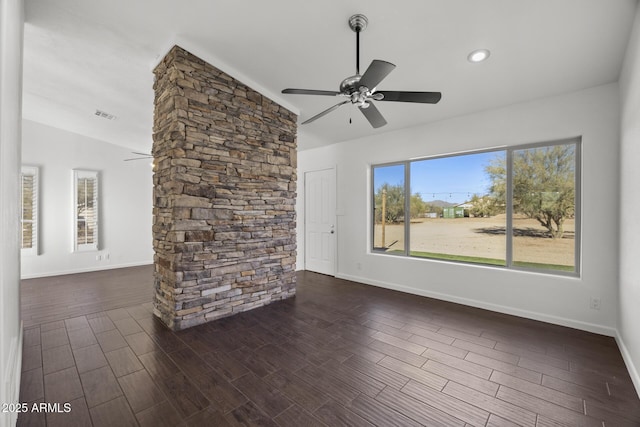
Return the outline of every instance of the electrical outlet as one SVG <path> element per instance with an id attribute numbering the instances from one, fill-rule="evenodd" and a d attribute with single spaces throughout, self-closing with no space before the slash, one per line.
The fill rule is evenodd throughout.
<path id="1" fill-rule="evenodd" d="M 600 298 L 592 297 L 591 296 L 590 303 L 590 309 L 596 310 L 600 310 L 601 305 L 601 301 Z"/>
<path id="2" fill-rule="evenodd" d="M 104 254 L 104 260 L 108 260 L 110 259 L 110 255 L 108 252 Z"/>
<path id="3" fill-rule="evenodd" d="M 96 255 L 96 261 L 100 261 L 102 260 L 102 256 L 100 255 Z"/>

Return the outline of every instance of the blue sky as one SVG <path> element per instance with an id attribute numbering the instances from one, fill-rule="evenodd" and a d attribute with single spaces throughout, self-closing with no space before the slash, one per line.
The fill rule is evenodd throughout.
<path id="1" fill-rule="evenodd" d="M 484 170 L 485 166 L 489 164 L 491 159 L 499 155 L 504 155 L 504 151 L 498 151 L 424 160 L 411 162 L 411 194 L 420 193 L 424 201 L 441 200 L 453 203 L 462 203 L 470 199 L 473 194 L 483 195 L 488 193 L 491 183 Z M 395 165 L 375 168 L 375 191 L 386 182 L 392 185 L 402 184 L 404 180 L 404 170 L 403 165 Z"/>

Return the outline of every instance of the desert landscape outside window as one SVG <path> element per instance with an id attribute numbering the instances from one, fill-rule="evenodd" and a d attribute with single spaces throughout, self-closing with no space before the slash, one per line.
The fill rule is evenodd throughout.
<path id="1" fill-rule="evenodd" d="M 579 272 L 579 175 L 580 143 L 578 139 L 427 158 L 388 165 L 373 166 L 373 252 L 383 253 L 574 275 Z"/>
<path id="2" fill-rule="evenodd" d="M 405 229 L 404 225 L 405 211 L 405 183 L 406 165 L 402 163 L 377 166 L 373 168 L 374 212 L 373 251 L 382 252 L 396 254 L 405 254 Z"/>
<path id="3" fill-rule="evenodd" d="M 486 166 L 494 159 L 505 160 L 505 151 L 478 153 L 428 159 L 411 162 L 411 176 L 412 210 L 410 230 L 410 254 L 413 256 L 506 266 L 506 216 L 505 212 L 506 200 L 504 195 L 494 196 L 491 192 L 491 182 L 485 170 Z"/>

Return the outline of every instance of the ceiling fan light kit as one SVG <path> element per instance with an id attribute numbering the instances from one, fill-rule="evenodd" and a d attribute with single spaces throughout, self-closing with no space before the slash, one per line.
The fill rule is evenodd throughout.
<path id="1" fill-rule="evenodd" d="M 288 94 L 336 96 L 348 98 L 335 105 L 304 121 L 303 125 L 315 121 L 345 104 L 350 103 L 356 105 L 373 127 L 378 128 L 387 124 L 385 119 L 373 103 L 373 101 L 387 101 L 436 104 L 441 98 L 441 92 L 377 91 L 377 86 L 396 66 L 389 62 L 375 59 L 361 76 L 359 68 L 359 34 L 365 30 L 368 24 L 368 19 L 363 14 L 356 14 L 349 18 L 348 25 L 356 34 L 356 74 L 346 78 L 339 84 L 339 91 L 335 91 L 300 89 L 284 89 L 281 93 Z"/>

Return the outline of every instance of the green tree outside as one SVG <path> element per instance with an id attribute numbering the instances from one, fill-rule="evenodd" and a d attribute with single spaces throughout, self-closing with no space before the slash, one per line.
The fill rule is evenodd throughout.
<path id="1" fill-rule="evenodd" d="M 383 183 L 378 189 L 375 195 L 375 219 L 376 223 L 382 223 L 382 202 L 383 192 L 386 191 L 386 210 L 385 221 L 388 223 L 398 223 L 404 216 L 404 185 L 402 184 L 392 185 L 388 183 Z"/>
<path id="2" fill-rule="evenodd" d="M 386 191 L 386 217 L 385 219 L 387 223 L 397 223 L 404 220 L 405 212 L 404 184 L 393 185 L 385 183 L 378 188 L 378 190 L 375 195 L 375 219 L 376 223 L 381 223 L 382 217 L 382 197 L 383 191 Z M 427 209 L 427 205 L 422 199 L 421 195 L 417 193 L 410 196 L 410 218 L 416 218 L 423 217 Z"/>
<path id="3" fill-rule="evenodd" d="M 414 193 L 416 194 L 411 195 L 410 204 L 410 218 L 420 218 L 424 217 L 424 215 L 427 209 L 427 205 L 422 199 L 421 195 L 418 193 Z"/>
<path id="4" fill-rule="evenodd" d="M 479 196 L 476 194 L 474 194 L 469 202 L 472 206 L 468 212 L 474 217 L 490 217 L 498 213 L 502 210 L 504 210 L 504 207 L 500 206 L 494 197 L 487 195 Z"/>
<path id="5" fill-rule="evenodd" d="M 519 213 L 535 219 L 548 230 L 549 234 L 552 238 L 562 238 L 564 234 L 564 221 L 574 216 L 575 212 L 575 145 L 557 145 L 553 146 L 517 150 L 513 152 L 513 208 L 515 213 Z M 502 157 L 497 157 L 484 169 L 492 181 L 491 192 L 494 198 L 498 200 L 506 200 L 506 159 Z"/>

